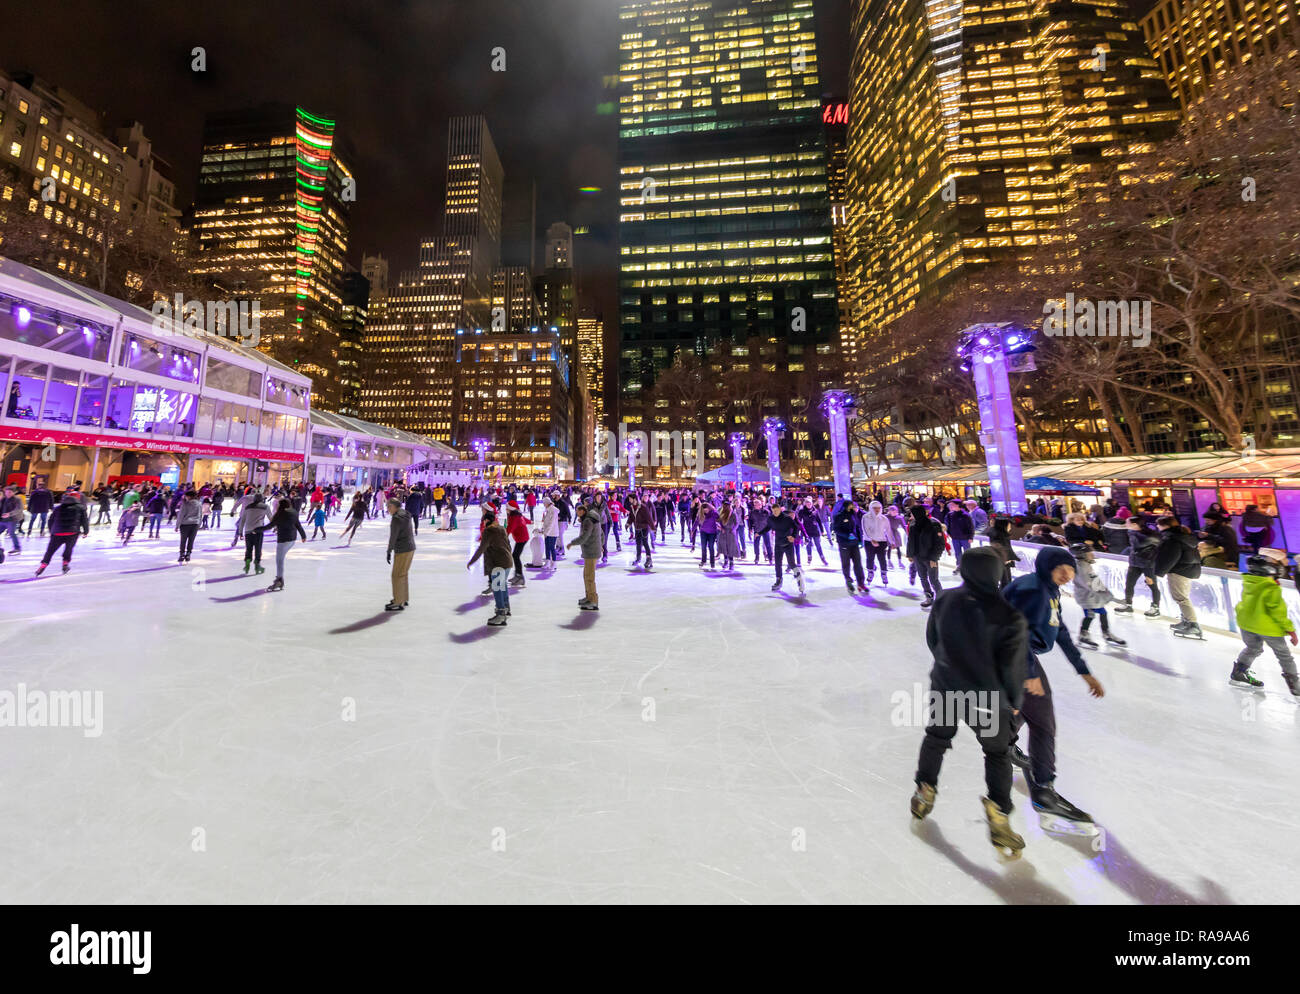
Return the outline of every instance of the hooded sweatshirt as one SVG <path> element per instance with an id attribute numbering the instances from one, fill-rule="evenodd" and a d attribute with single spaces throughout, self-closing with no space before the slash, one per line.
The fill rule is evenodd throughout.
<path id="1" fill-rule="evenodd" d="M 1061 622 L 1059 589 L 1052 579 L 1052 572 L 1058 565 L 1068 565 L 1077 568 L 1076 560 L 1067 550 L 1057 547 L 1047 547 L 1039 552 L 1035 560 L 1034 573 L 1021 576 L 1012 581 L 1003 592 L 1007 601 L 1025 615 L 1029 629 L 1029 642 L 1027 678 L 1035 678 L 1039 675 L 1037 655 L 1049 652 L 1053 646 L 1059 646 L 1079 675 L 1088 675 L 1090 671 L 1082 655 L 1071 639 L 1068 630 Z"/>
<path id="2" fill-rule="evenodd" d="M 998 553 L 980 546 L 965 553 L 959 568 L 964 586 L 945 591 L 937 599 L 927 623 L 926 638 L 935 661 L 930 675 L 933 689 L 943 691 L 992 691 L 1000 694 L 1003 708 L 1018 709 L 1022 703 L 1027 661 L 1029 657 L 1027 624 L 1023 615 L 1005 600 L 998 589 L 1004 566 Z"/>
<path id="3" fill-rule="evenodd" d="M 891 527 L 879 501 L 872 501 L 867 512 L 863 517 L 861 526 L 863 538 L 867 541 L 878 544 L 890 542 L 891 532 Z"/>
<path id="4" fill-rule="evenodd" d="M 929 517 L 923 505 L 913 505 L 910 510 L 914 521 L 908 533 L 906 555 L 921 562 L 938 562 L 945 550 L 945 543 L 941 525 Z"/>
<path id="5" fill-rule="evenodd" d="M 1242 630 L 1265 636 L 1278 636 L 1287 635 L 1296 629 L 1289 617 L 1281 587 L 1272 577 L 1246 573 L 1242 578 L 1242 597 L 1235 609 L 1236 620 Z"/>

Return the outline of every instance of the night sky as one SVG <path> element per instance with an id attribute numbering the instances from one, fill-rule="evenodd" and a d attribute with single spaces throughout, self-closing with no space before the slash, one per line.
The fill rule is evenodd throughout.
<path id="1" fill-rule="evenodd" d="M 485 112 L 509 177 L 527 175 L 538 180 L 538 230 L 559 219 L 592 232 L 577 240 L 576 259 L 583 297 L 611 319 L 616 311 L 616 117 L 597 110 L 614 95 L 601 89 L 603 77 L 617 72 L 618 0 L 238 0 L 234 3 L 46 0 L 27 15 L 8 17 L 0 41 L 0 67 L 32 70 L 105 114 L 108 125 L 139 119 L 162 157 L 171 162 L 182 210 L 193 200 L 205 113 L 271 101 L 301 104 L 313 113 L 336 118 L 356 150 L 357 201 L 353 208 L 350 262 L 359 266 L 363 254 L 382 252 L 395 271 L 413 264 L 419 237 L 437 232 L 443 196 L 446 120 L 455 114 Z M 849 0 L 817 0 L 819 45 L 825 92 L 847 94 Z M 207 49 L 207 73 L 192 73 L 190 51 L 197 45 Z M 492 49 L 506 49 L 507 71 L 491 72 Z M 578 192 L 586 186 L 601 187 L 600 195 Z"/>

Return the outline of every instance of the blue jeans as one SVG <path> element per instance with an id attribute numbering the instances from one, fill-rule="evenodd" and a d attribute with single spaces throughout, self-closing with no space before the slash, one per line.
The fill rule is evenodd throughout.
<path id="1" fill-rule="evenodd" d="M 283 579 L 285 558 L 295 542 L 292 540 L 287 542 L 278 542 L 276 549 L 276 579 Z"/>
<path id="2" fill-rule="evenodd" d="M 491 570 L 490 577 L 490 585 L 493 592 L 497 614 L 504 615 L 509 608 L 509 589 L 508 584 L 509 570 L 501 567 L 496 567 Z"/>
<path id="3" fill-rule="evenodd" d="M 159 512 L 157 513 L 151 513 L 148 518 L 149 537 L 157 537 L 160 533 L 163 514 Z"/>
<path id="4" fill-rule="evenodd" d="M 0 536 L 7 532 L 12 546 L 12 550 L 16 552 L 21 552 L 21 546 L 18 540 L 18 536 L 21 531 L 19 523 L 11 521 L 0 522 Z"/>
<path id="5" fill-rule="evenodd" d="M 963 555 L 970 547 L 970 541 L 965 539 L 951 538 L 953 550 L 957 565 L 959 566 Z"/>
<path id="6" fill-rule="evenodd" d="M 39 522 L 40 534 L 43 535 L 45 531 L 47 523 L 48 511 L 41 511 L 39 512 L 29 512 L 31 515 L 26 532 L 27 535 L 30 535 L 39 517 Z"/>

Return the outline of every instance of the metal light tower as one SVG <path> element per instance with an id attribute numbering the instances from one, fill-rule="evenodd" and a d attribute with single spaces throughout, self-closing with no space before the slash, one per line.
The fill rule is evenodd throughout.
<path id="1" fill-rule="evenodd" d="M 781 492 L 780 457 L 779 443 L 785 432 L 785 423 L 779 418 L 768 418 L 764 420 L 763 431 L 767 442 L 767 446 L 770 492 L 775 497 L 779 497 Z"/>
<path id="2" fill-rule="evenodd" d="M 834 480 L 837 495 L 848 497 L 852 495 L 851 464 L 848 439 L 847 419 L 856 412 L 856 402 L 852 394 L 841 390 L 826 391 L 822 403 L 830 430 Z"/>
<path id="3" fill-rule="evenodd" d="M 981 420 L 980 440 L 986 455 L 991 499 L 995 510 L 1010 514 L 1022 514 L 1028 512 L 1014 408 L 1011 399 L 1008 372 L 1012 366 L 1018 370 L 1035 369 L 1031 355 L 1033 331 L 1007 323 L 972 325 L 961 333 L 957 353 L 962 359 L 961 370 L 973 373 Z"/>
<path id="4" fill-rule="evenodd" d="M 742 432 L 732 432 L 729 437 L 729 442 L 733 452 L 733 458 L 736 477 L 736 484 L 735 489 L 737 494 L 741 494 L 743 474 L 742 453 L 748 437 Z"/>
<path id="5" fill-rule="evenodd" d="M 628 473 L 629 491 L 635 491 L 635 464 L 637 455 L 641 452 L 642 444 L 640 438 L 628 438 L 626 442 L 626 451 L 628 463 Z"/>
<path id="6" fill-rule="evenodd" d="M 476 454 L 478 463 L 478 473 L 482 488 L 486 490 L 487 483 L 486 470 L 486 456 L 491 443 L 484 439 L 476 439 L 470 444 Z"/>

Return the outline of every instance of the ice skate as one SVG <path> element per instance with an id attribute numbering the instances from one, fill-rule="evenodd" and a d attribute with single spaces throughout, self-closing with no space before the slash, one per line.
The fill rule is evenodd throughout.
<path id="1" fill-rule="evenodd" d="M 259 564 L 254 565 L 255 575 L 260 575 L 265 572 L 265 568 Z"/>
<path id="2" fill-rule="evenodd" d="M 509 582 L 510 586 L 525 586 L 525 579 L 523 575 L 516 575 L 511 578 Z"/>
<path id="3" fill-rule="evenodd" d="M 1283 678 L 1292 694 L 1297 697 L 1300 697 L 1300 675 L 1284 673 Z"/>
<path id="4" fill-rule="evenodd" d="M 806 586 L 802 568 L 796 568 L 794 574 L 799 590 L 800 597 L 806 596 Z"/>
<path id="5" fill-rule="evenodd" d="M 1024 839 L 1012 830 L 1008 814 L 989 798 L 985 797 L 980 799 L 984 808 L 991 843 L 1001 853 L 1009 858 L 1018 858 L 1025 845 Z"/>
<path id="6" fill-rule="evenodd" d="M 1112 609 L 1115 613 L 1126 614 L 1133 614 L 1133 607 L 1131 603 L 1126 602 L 1117 606 Z"/>
<path id="7" fill-rule="evenodd" d="M 1151 608 L 1144 612 L 1144 616 L 1150 618 L 1156 618 L 1161 616 L 1161 612 L 1159 608 L 1153 605 Z"/>
<path id="8" fill-rule="evenodd" d="M 67 574 L 70 570 L 70 563 L 65 561 L 62 565 L 62 574 Z"/>
<path id="9" fill-rule="evenodd" d="M 782 581 L 778 580 L 772 585 L 770 589 L 774 592 L 780 591 L 782 587 Z"/>
<path id="10" fill-rule="evenodd" d="M 1206 641 L 1200 627 L 1196 622 L 1187 622 L 1171 628 L 1171 634 L 1183 638 L 1195 640 Z"/>
<path id="11" fill-rule="evenodd" d="M 1028 778 L 1031 768 L 1031 762 L 1029 758 L 1018 745 L 1013 742 L 1008 751 L 1008 755 L 1013 765 L 1023 771 Z"/>
<path id="12" fill-rule="evenodd" d="M 246 560 L 244 564 L 243 571 L 246 576 L 251 568 L 251 561 Z"/>
<path id="13" fill-rule="evenodd" d="M 267 592 L 276 592 L 284 589 L 284 583 L 283 578 L 278 577 L 273 580 L 271 585 L 267 588 Z"/>
<path id="14" fill-rule="evenodd" d="M 921 602 L 920 607 L 923 609 L 928 609 L 932 607 L 934 603 L 934 599 L 930 596 L 926 596 L 924 600 Z"/>
<path id="15" fill-rule="evenodd" d="M 507 625 L 506 616 L 502 613 L 496 613 L 487 621 L 487 625 L 491 627 L 503 627 Z"/>
<path id="16" fill-rule="evenodd" d="M 922 820 L 933 811 L 938 790 L 932 785 L 918 782 L 910 803 L 910 809 L 914 818 Z"/>
<path id="17" fill-rule="evenodd" d="M 36 569 L 34 575 L 39 577 L 43 573 L 47 566 L 47 563 L 40 563 Z"/>
<path id="18" fill-rule="evenodd" d="M 1119 647 L 1125 647 L 1128 645 L 1127 641 L 1115 635 L 1107 630 L 1103 630 L 1103 639 L 1109 644 Z"/>
<path id="19" fill-rule="evenodd" d="M 1078 634 L 1076 641 L 1079 645 L 1093 649 L 1099 648 L 1099 645 L 1086 630 L 1081 630 Z"/>
<path id="20" fill-rule="evenodd" d="M 480 596 L 487 596 L 493 593 L 492 587 L 489 585 L 484 588 L 480 593 Z"/>
<path id="21" fill-rule="evenodd" d="M 857 590 L 852 580 L 848 580 L 850 581 L 846 581 L 846 587 L 849 594 L 853 595 L 857 593 Z"/>
<path id="22" fill-rule="evenodd" d="M 1030 791 L 1033 807 L 1040 817 L 1040 824 L 1044 831 L 1083 836 L 1097 836 L 1098 830 L 1090 815 L 1075 806 L 1060 796 L 1052 786 L 1033 786 Z"/>
<path id="23" fill-rule="evenodd" d="M 1250 670 L 1240 665 L 1234 665 L 1229 682 L 1233 686 L 1248 690 L 1255 690 L 1264 688 L 1264 683 L 1256 678 Z"/>
<path id="24" fill-rule="evenodd" d="M 580 606 L 580 610 L 585 611 L 599 611 L 598 605 L 589 602 Z"/>

